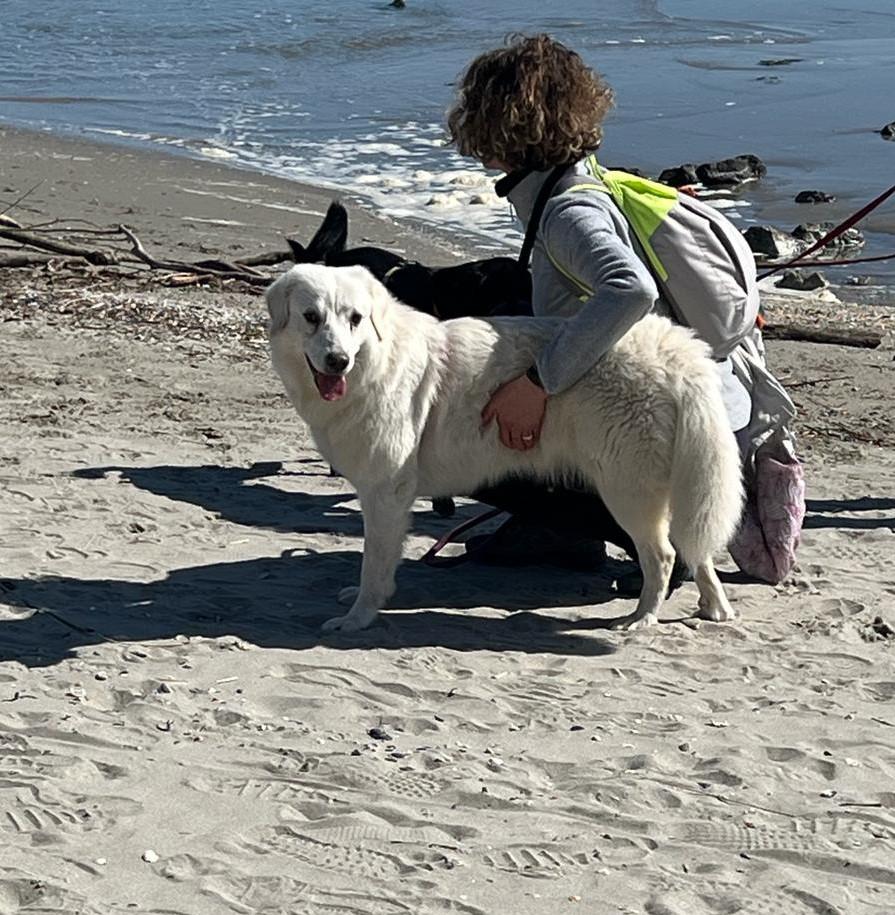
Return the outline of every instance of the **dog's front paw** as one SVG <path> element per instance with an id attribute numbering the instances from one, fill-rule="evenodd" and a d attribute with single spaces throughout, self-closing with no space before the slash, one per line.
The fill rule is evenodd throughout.
<path id="1" fill-rule="evenodd" d="M 715 622 L 726 622 L 736 619 L 737 615 L 736 611 L 728 602 L 720 603 L 704 604 L 700 601 L 698 611 L 696 615 L 699 618 Z"/>
<path id="2" fill-rule="evenodd" d="M 647 628 L 658 624 L 658 616 L 654 613 L 648 613 L 642 616 L 632 612 L 632 614 L 612 620 L 611 628 L 615 630 L 626 631 L 632 631 Z"/>
<path id="3" fill-rule="evenodd" d="M 351 613 L 341 616 L 332 618 L 324 622 L 321 628 L 323 632 L 335 632 L 348 633 L 360 631 L 370 625 L 375 619 L 377 615 L 374 611 L 372 614 L 359 614 Z"/>
<path id="4" fill-rule="evenodd" d="M 341 589 L 338 594 L 337 599 L 340 604 L 348 605 L 354 602 L 360 590 L 358 586 L 350 586 Z"/>

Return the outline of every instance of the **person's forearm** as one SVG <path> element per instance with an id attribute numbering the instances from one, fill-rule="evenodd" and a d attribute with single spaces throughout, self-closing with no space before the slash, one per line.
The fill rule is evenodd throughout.
<path id="1" fill-rule="evenodd" d="M 545 252 L 556 273 L 558 282 L 561 275 L 594 292 L 573 317 L 565 321 L 555 337 L 540 354 L 537 362 L 544 389 L 551 394 L 559 393 L 573 384 L 637 322 L 651 310 L 658 296 L 655 280 L 629 243 L 626 225 L 610 200 L 601 195 L 578 199 L 573 196 L 552 201 L 543 221 L 543 243 Z"/>
<path id="2" fill-rule="evenodd" d="M 639 320 L 652 310 L 653 298 L 648 290 L 637 288 L 621 291 L 606 287 L 589 300 L 575 316 L 562 322 L 559 332 L 542 351 L 537 360 L 537 371 L 544 389 L 549 394 L 560 393 L 575 383 Z"/>

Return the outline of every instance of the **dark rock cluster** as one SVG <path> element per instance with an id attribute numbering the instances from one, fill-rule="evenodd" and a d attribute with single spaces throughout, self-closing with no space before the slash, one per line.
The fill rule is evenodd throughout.
<path id="1" fill-rule="evenodd" d="M 831 222 L 806 223 L 796 226 L 790 233 L 773 226 L 751 226 L 743 232 L 744 237 L 755 254 L 774 260 L 785 260 L 796 256 L 810 247 L 833 229 L 835 224 Z M 829 256 L 843 253 L 862 247 L 866 242 L 860 230 L 854 227 L 847 230 L 827 244 L 818 252 L 819 256 Z"/>
<path id="2" fill-rule="evenodd" d="M 836 198 L 834 195 L 822 191 L 814 190 L 806 190 L 798 193 L 795 198 L 795 203 L 809 203 L 813 204 L 835 202 Z"/>
<path id="3" fill-rule="evenodd" d="M 759 157 L 752 154 L 745 154 L 713 162 L 697 165 L 686 163 L 663 171 L 657 179 L 661 182 L 676 187 L 699 183 L 710 188 L 732 188 L 763 177 L 768 170 Z"/>
<path id="4" fill-rule="evenodd" d="M 827 281 L 819 271 L 804 272 L 798 269 L 783 270 L 780 279 L 774 284 L 779 288 L 792 289 L 802 291 L 813 291 L 824 288 L 829 285 Z"/>

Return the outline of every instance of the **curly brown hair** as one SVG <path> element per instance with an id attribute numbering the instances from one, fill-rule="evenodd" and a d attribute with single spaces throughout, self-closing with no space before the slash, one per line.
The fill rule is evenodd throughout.
<path id="1" fill-rule="evenodd" d="M 577 53 L 545 34 L 531 36 L 510 35 L 505 46 L 483 54 L 473 60 L 460 79 L 457 100 L 448 113 L 447 125 L 451 141 L 462 155 L 471 156 L 485 162 L 501 162 L 515 169 L 526 168 L 543 169 L 576 161 L 598 146 L 602 135 L 601 123 L 613 102 L 612 90 L 597 73 L 588 67 Z"/>

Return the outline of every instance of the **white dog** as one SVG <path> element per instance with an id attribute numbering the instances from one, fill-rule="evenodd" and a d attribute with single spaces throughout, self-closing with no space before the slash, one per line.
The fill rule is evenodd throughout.
<path id="1" fill-rule="evenodd" d="M 635 611 L 618 623 L 628 629 L 654 623 L 667 587 L 676 549 L 692 571 L 699 591 L 699 616 L 722 621 L 735 616 L 712 566 L 713 553 L 725 547 L 738 524 L 742 499 L 740 458 L 721 400 L 719 377 L 705 347 L 690 332 L 654 315 L 644 318 L 573 387 L 549 399 L 539 444 L 524 452 L 502 446 L 495 427 L 481 429 L 481 411 L 498 386 L 524 373 L 556 330 L 557 318 L 460 318 L 444 322 L 400 304 L 362 267 L 327 267 L 305 264 L 294 267 L 274 282 L 267 293 L 272 361 L 300 417 L 306 422 L 321 454 L 355 486 L 363 510 L 365 538 L 360 586 L 340 592 L 341 601 L 354 600 L 348 613 L 325 622 L 324 630 L 355 631 L 370 625 L 392 593 L 412 503 L 418 495 L 439 496 L 467 494 L 517 473 L 553 481 L 572 476 L 591 484 L 635 543 L 645 582 Z"/>

